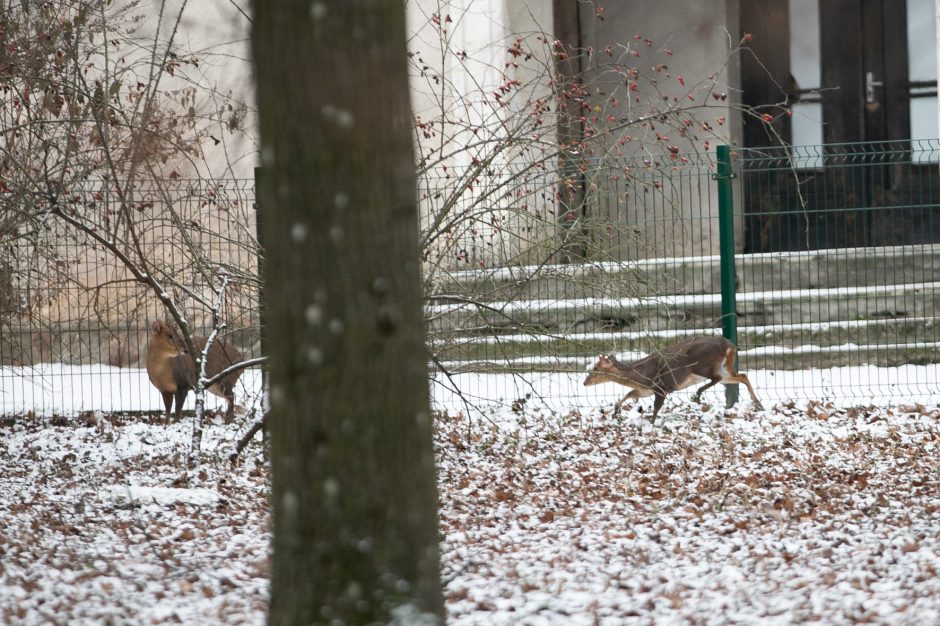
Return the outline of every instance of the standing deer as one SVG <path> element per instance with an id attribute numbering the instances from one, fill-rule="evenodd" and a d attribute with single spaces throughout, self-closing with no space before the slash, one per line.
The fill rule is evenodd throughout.
<path id="1" fill-rule="evenodd" d="M 601 355 L 583 382 L 585 386 L 608 382 L 615 382 L 634 389 L 615 404 L 614 415 L 618 414 L 623 401 L 651 395 L 655 396 L 652 418 L 653 423 L 668 394 L 705 380 L 709 381 L 695 392 L 693 400 L 699 403 L 702 392 L 720 382 L 724 384 L 742 383 L 746 385 L 756 410 L 763 409 L 746 374 L 735 372 L 734 361 L 737 349 L 733 343 L 722 337 L 713 336 L 694 338 L 662 349 L 634 362 L 624 364 L 607 355 Z"/>
<path id="2" fill-rule="evenodd" d="M 150 380 L 163 397 L 167 418 L 169 414 L 175 397 L 176 402 L 175 411 L 176 418 L 180 419 L 182 406 L 190 389 L 195 388 L 198 380 L 198 374 L 194 358 L 188 354 L 185 345 L 168 323 L 155 320 L 151 326 L 153 334 L 148 347 L 146 366 Z M 206 366 L 206 375 L 209 379 L 235 363 L 242 361 L 242 355 L 230 344 L 215 340 L 208 350 Z M 227 407 L 225 417 L 226 422 L 230 422 L 234 415 L 234 387 L 240 375 L 241 369 L 227 375 L 219 382 L 207 388 L 212 394 L 227 399 Z M 193 339 L 195 349 L 202 352 L 207 338 L 197 337 Z"/>

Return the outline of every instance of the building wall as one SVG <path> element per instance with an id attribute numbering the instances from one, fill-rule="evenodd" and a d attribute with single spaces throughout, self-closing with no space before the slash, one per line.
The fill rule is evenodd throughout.
<path id="1" fill-rule="evenodd" d="M 638 156 L 658 164 L 625 188 L 621 176 L 619 197 L 608 195 L 600 207 L 603 216 L 615 221 L 623 232 L 633 232 L 609 252 L 620 259 L 718 254 L 717 189 L 708 169 L 716 144 L 740 145 L 741 124 L 738 112 L 740 74 L 735 50 L 739 45 L 738 0 L 662 0 L 658 2 L 623 2 L 606 4 L 603 19 L 598 19 L 592 6 L 582 5 L 580 20 L 583 46 L 592 48 L 600 58 L 608 48 L 613 52 L 608 63 L 598 63 L 593 80 L 600 81 L 604 95 L 593 98 L 605 117 L 612 116 L 620 123 L 626 119 L 640 121 L 602 139 L 594 148 L 595 156 L 610 156 L 618 149 L 627 157 Z M 622 75 L 609 71 L 610 64 L 638 69 L 637 91 L 626 92 Z M 652 112 L 671 111 L 681 107 L 683 113 L 645 122 L 641 121 Z M 692 170 L 680 160 L 684 155 L 693 163 L 704 163 L 706 169 Z M 679 119 L 695 119 L 682 136 L 679 131 Z M 621 94 L 616 104 L 611 104 L 611 93 Z M 630 141 L 620 145 L 617 139 L 629 135 Z M 670 147 L 677 149 L 678 158 L 671 157 Z M 742 230 L 740 222 L 737 226 L 739 243 Z M 675 176 L 676 171 L 689 173 Z"/>
<path id="2" fill-rule="evenodd" d="M 523 262 L 539 256 L 539 241 L 551 235 L 555 212 L 554 198 L 547 202 L 541 193 L 555 176 L 533 175 L 521 185 L 519 173 L 554 149 L 554 120 L 548 118 L 537 132 L 523 131 L 534 102 L 550 97 L 552 9 L 550 0 L 457 0 L 441 3 L 422 0 L 407 2 L 413 112 L 420 123 L 428 125 L 416 133 L 416 148 L 419 164 L 419 206 L 422 235 L 429 237 L 425 270 L 475 268 Z"/>
<path id="3" fill-rule="evenodd" d="M 463 122 L 493 128 L 508 115 L 494 116 L 486 105 L 473 99 L 497 89 L 505 75 L 533 88 L 516 99 L 517 104 L 548 95 L 547 84 L 541 79 L 552 60 L 549 47 L 538 39 L 563 29 L 554 23 L 552 0 L 409 0 L 406 4 L 410 34 L 409 50 L 427 65 L 425 76 L 413 76 L 413 110 L 426 121 L 461 108 Z M 637 45 L 642 56 L 633 58 L 644 69 L 648 61 L 668 60 L 670 76 L 684 76 L 686 85 L 668 79 L 655 87 L 664 95 L 684 97 L 693 85 L 702 108 L 694 112 L 696 118 L 709 123 L 713 131 L 699 133 L 698 142 L 671 135 L 668 145 L 677 145 L 683 153 L 712 152 L 719 143 L 739 144 L 741 123 L 735 106 L 740 101 L 738 59 L 732 52 L 739 45 L 738 0 L 662 0 L 658 2 L 620 2 L 603 4 L 603 19 L 598 19 L 594 3 L 580 3 L 581 47 L 591 47 L 597 55 L 608 46 Z M 206 0 L 186 5 L 177 39 L 181 46 L 203 50 L 201 109 L 217 119 L 219 144 L 208 143 L 203 162 L 187 166 L 209 176 L 251 177 L 258 160 L 253 83 L 250 61 L 250 20 L 234 4 L 224 0 Z M 628 227 L 653 218 L 658 228 L 677 213 L 706 217 L 718 210 L 713 184 L 707 179 L 690 191 L 688 176 L 680 190 L 668 186 L 629 199 L 612 197 L 605 200 L 603 208 Z M 717 251 L 717 236 L 708 229 L 697 239 L 673 236 L 659 228 L 656 238 L 644 237 L 644 245 L 623 244 L 615 254 L 629 258 Z M 475 154 L 460 147 L 472 144 L 472 134 L 453 130 L 445 139 L 447 158 L 442 162 L 453 168 L 468 167 Z M 630 129 L 634 142 L 624 147 L 624 154 L 661 152 L 665 148 L 648 129 Z M 523 37 L 526 48 L 537 53 L 531 60 L 519 60 L 518 67 L 506 67 L 507 51 L 517 35 Z M 492 248 L 488 261 L 508 260 L 519 252 L 519 244 L 505 242 Z M 442 49 L 442 42 L 430 19 L 436 11 L 446 22 L 450 53 Z M 623 97 L 613 111 L 605 102 L 603 112 L 619 117 L 631 114 Z M 722 102 L 702 95 L 709 85 L 728 98 Z M 526 157 L 506 153 L 501 160 L 524 162 Z M 639 45 L 634 35 L 653 41 L 652 46 Z M 429 215 L 435 208 L 426 202 L 421 209 Z M 453 51 L 467 52 L 466 60 L 457 59 Z M 599 151 L 610 154 L 611 139 Z M 667 58 L 661 55 L 666 47 L 673 53 Z M 166 14 L 172 16 L 172 2 Z"/>
<path id="4" fill-rule="evenodd" d="M 212 138 L 203 143 L 201 157 L 167 164 L 167 170 L 176 169 L 183 177 L 200 176 L 214 178 L 252 178 L 259 161 L 254 81 L 250 51 L 251 24 L 250 19 L 250 3 L 234 2 L 227 0 L 202 0 L 184 3 L 180 0 L 166 1 L 160 22 L 156 18 L 160 13 L 161 0 L 154 0 L 150 6 L 143 5 L 142 9 L 154 17 L 143 22 L 142 33 L 149 39 L 158 26 L 162 40 L 173 38 L 174 48 L 182 53 L 196 53 L 200 62 L 198 68 L 184 67 L 185 79 L 169 80 L 166 89 L 182 89 L 194 84 L 198 86 L 195 107 L 198 115 L 203 118 Z"/>
<path id="5" fill-rule="evenodd" d="M 479 126 L 498 136 L 500 124 L 538 97 L 548 97 L 547 70 L 554 61 L 548 40 L 562 26 L 554 24 L 552 0 L 411 0 L 406 3 L 410 36 L 408 50 L 427 69 L 412 76 L 414 114 L 425 121 L 449 115 L 461 125 Z M 699 133 L 697 142 L 670 134 L 668 145 L 677 145 L 682 153 L 712 152 L 719 143 L 739 144 L 740 139 L 738 58 L 732 53 L 739 40 L 738 0 L 663 0 L 659 2 L 623 2 L 604 4 L 603 19 L 598 19 L 594 3 L 580 3 L 581 46 L 599 53 L 610 44 L 616 50 L 632 43 L 642 54 L 634 59 L 640 67 L 655 58 L 668 60 L 670 76 L 684 76 L 686 85 L 670 79 L 655 86 L 655 95 L 683 97 L 693 90 L 702 108 L 693 111 L 697 120 L 708 122 L 713 130 Z M 208 0 L 187 5 L 177 38 L 183 44 L 205 50 L 208 61 L 201 69 L 205 91 L 201 107 L 218 118 L 220 144 L 208 145 L 201 173 L 219 176 L 250 177 L 258 161 L 249 39 L 251 22 L 227 0 Z M 631 233 L 640 222 L 653 220 L 656 228 L 642 234 L 642 246 L 627 241 L 609 253 L 625 258 L 717 252 L 717 224 L 710 225 L 694 238 L 661 227 L 678 214 L 700 218 L 703 226 L 718 209 L 713 183 L 707 176 L 691 187 L 687 176 L 678 190 L 666 179 L 664 187 L 629 197 L 614 190 L 603 202 L 605 210 Z M 479 231 L 491 227 L 478 224 L 473 235 L 462 233 L 467 239 L 458 249 L 475 248 L 484 264 L 514 261 L 525 255 L 520 238 Z M 469 148 L 479 136 L 453 125 L 434 137 L 450 173 L 469 167 L 480 154 Z M 489 208 L 508 211 L 502 224 L 545 230 L 551 238 L 554 225 L 548 218 L 555 208 L 539 206 L 540 215 L 521 215 L 517 208 L 546 204 L 534 194 L 517 202 L 502 198 Z M 481 97 L 496 91 L 506 78 L 518 80 L 527 90 L 514 94 L 509 109 L 496 113 Z M 623 150 L 625 154 L 662 152 L 665 147 L 650 129 L 629 129 L 635 140 Z M 534 157 L 506 150 L 496 159 L 497 170 L 502 174 Z M 531 59 L 515 59 L 517 66 L 506 66 L 508 50 L 519 35 L 526 50 L 536 52 Z M 625 98 L 615 110 L 603 104 L 605 114 L 629 116 Z M 429 198 L 422 198 L 422 215 L 432 217 L 436 208 Z M 446 46 L 430 18 L 437 12 L 445 30 Z M 475 190 L 499 184 L 499 180 L 479 180 Z M 725 95 L 726 100 L 714 100 L 704 94 L 710 89 Z M 654 43 L 648 48 L 633 37 L 638 34 Z M 611 139 L 598 151 L 610 155 Z M 666 47 L 673 53 L 667 58 L 661 55 Z M 454 53 L 467 53 L 462 60 Z"/>
<path id="6" fill-rule="evenodd" d="M 165 57 L 167 42 L 172 40 L 171 51 L 182 56 L 194 54 L 200 59 L 197 67 L 184 65 L 171 76 L 161 76 L 160 91 L 169 94 L 165 105 L 182 118 L 191 103 L 208 136 L 200 153 L 192 152 L 156 165 L 157 172 L 137 170 L 137 183 L 127 200 L 139 208 L 133 214 L 138 223 L 140 244 L 171 273 L 193 265 L 181 255 L 181 245 L 164 234 L 182 229 L 170 227 L 170 206 L 192 218 L 197 244 L 202 232 L 234 240 L 254 231 L 253 180 L 257 151 L 253 82 L 249 53 L 250 19 L 227 0 L 203 0 L 186 3 L 174 0 L 161 7 L 161 2 L 143 2 L 131 16 L 147 16 L 138 22 L 113 22 L 113 29 L 135 29 L 133 43 L 110 49 L 118 67 L 127 67 L 144 81 L 150 77 L 149 59 Z M 127 295 L 129 272 L 72 228 L 58 234 L 62 222 L 51 222 L 47 233 L 39 233 L 41 254 L 33 252 L 29 240 L 17 240 L 0 259 L 14 273 L 15 305 L 43 323 L 59 323 L 77 319 L 95 319 L 108 324 L 120 322 L 140 311 L 137 292 Z M 118 215 L 118 202 L 110 185 L 94 180 L 69 192 L 80 199 L 89 222 L 108 225 L 108 215 Z M 182 91 L 195 88 L 195 101 L 180 102 Z M 218 262 L 235 263 L 231 253 L 218 253 Z M 122 80 L 131 81 L 131 74 L 123 74 Z M 252 255 L 247 270 L 257 261 Z"/>

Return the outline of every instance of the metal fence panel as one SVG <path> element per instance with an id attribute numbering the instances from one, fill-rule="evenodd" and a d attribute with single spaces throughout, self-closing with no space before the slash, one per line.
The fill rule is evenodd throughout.
<path id="1" fill-rule="evenodd" d="M 937 182 L 940 142 L 933 140 L 809 146 L 787 151 L 777 148 L 740 151 L 736 164 L 743 184 L 746 253 L 737 260 L 739 281 L 745 293 L 739 295 L 739 314 L 746 331 L 741 338 L 742 366 L 751 369 L 814 370 L 838 373 L 824 395 L 864 401 L 886 397 L 899 402 L 936 399 L 940 338 L 935 326 L 940 276 L 940 187 Z M 804 390 L 786 379 L 779 381 L 783 396 L 804 397 Z"/>
<path id="2" fill-rule="evenodd" d="M 151 321 L 168 317 L 156 295 L 136 282 L 120 261 L 90 238 L 50 216 L 39 231 L 24 232 L 6 243 L 0 268 L 0 343 L 0 413 L 64 414 L 89 410 L 158 412 L 163 405 L 143 370 Z M 138 241 L 142 253 L 183 287 L 172 294 L 184 307 L 198 334 L 207 335 L 210 324 L 206 310 L 195 305 L 187 293 L 210 295 L 212 272 L 220 268 L 254 280 L 236 280 L 239 286 L 228 294 L 222 312 L 228 324 L 226 336 L 244 355 L 258 355 L 257 248 L 254 237 L 254 183 L 250 180 L 163 180 L 139 182 L 129 188 L 122 201 L 132 206 Z M 114 185 L 101 183 L 70 192 L 62 201 L 100 225 L 113 228 L 109 236 L 120 240 L 127 232 L 121 228 Z M 244 382 L 254 385 L 255 374 L 248 374 Z"/>
<path id="3" fill-rule="evenodd" d="M 740 366 L 771 401 L 837 401 L 841 403 L 937 401 L 938 340 L 935 328 L 940 227 L 937 181 L 938 141 L 741 150 L 733 153 L 735 205 L 737 316 Z M 582 389 L 583 371 L 599 352 L 610 352 L 629 360 L 692 336 L 720 332 L 722 316 L 716 166 L 710 155 L 664 156 L 595 164 L 584 177 L 586 209 L 574 215 L 556 212 L 555 245 L 541 245 L 542 256 L 519 266 L 454 270 L 436 283 L 440 300 L 453 300 L 430 310 L 431 350 L 459 381 L 439 376 L 438 402 L 460 409 L 461 403 L 447 386 L 464 386 L 472 397 L 518 404 L 534 397 L 559 406 L 610 401 L 627 390 L 613 385 Z"/>
<path id="4" fill-rule="evenodd" d="M 653 156 L 590 163 L 576 180 L 560 178 L 547 166 L 424 173 L 419 187 L 429 352 L 434 373 L 433 400 L 438 408 L 466 409 L 467 404 L 544 402 L 560 408 L 608 403 L 628 390 L 614 385 L 583 388 L 584 371 L 601 352 L 632 359 L 688 337 L 722 333 L 719 208 L 714 154 Z M 940 145 L 935 141 L 733 151 L 736 314 L 740 367 L 769 402 L 831 400 L 843 403 L 938 401 L 936 308 L 940 281 Z M 131 282 L 105 254 L 84 240 L 51 230 L 45 241 L 55 241 L 55 255 L 36 255 L 35 247 L 8 245 L 0 265 L 0 401 L 3 412 L 162 409 L 142 367 L 150 320 L 164 315 L 156 299 Z M 186 236 L 219 265 L 257 278 L 252 181 L 172 182 L 137 189 L 148 250 L 195 291 L 212 287 L 188 263 L 180 237 Z M 248 356 L 260 354 L 257 281 L 231 297 L 226 306 L 232 340 Z M 260 375 L 246 374 L 244 393 L 260 395 Z M 183 221 L 168 221 L 160 205 L 170 197 Z M 91 188 L 82 201 L 108 206 Z M 565 205 L 571 197 L 584 198 L 584 204 Z"/>

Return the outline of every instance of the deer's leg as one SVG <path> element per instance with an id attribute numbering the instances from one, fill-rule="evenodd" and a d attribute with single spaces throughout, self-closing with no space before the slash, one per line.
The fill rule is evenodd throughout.
<path id="1" fill-rule="evenodd" d="M 655 423 L 656 418 L 658 414 L 664 403 L 665 398 L 665 394 L 660 393 L 656 393 L 655 397 L 654 406 L 654 410 L 651 419 L 651 423 Z"/>
<path id="2" fill-rule="evenodd" d="M 173 392 L 161 392 L 165 408 L 165 415 L 168 420 L 172 408 L 173 400 Z"/>
<path id="3" fill-rule="evenodd" d="M 723 381 L 727 384 L 736 382 L 745 384 L 748 390 L 754 406 L 757 410 L 763 410 L 763 406 L 757 397 L 755 392 L 747 376 L 741 372 L 727 376 Z"/>
<path id="4" fill-rule="evenodd" d="M 229 386 L 225 385 L 223 388 L 224 396 L 227 402 L 227 406 L 224 419 L 225 423 L 228 424 L 232 422 L 234 417 L 234 390 Z"/>
<path id="5" fill-rule="evenodd" d="M 720 382 L 722 382 L 722 378 L 719 376 L 713 376 L 710 381 L 697 390 L 693 396 L 693 401 L 697 403 L 701 403 L 701 394 L 706 390 L 712 387 Z"/>
<path id="6" fill-rule="evenodd" d="M 640 396 L 637 390 L 633 390 L 622 397 L 619 401 L 615 403 L 614 407 L 613 416 L 617 416 L 620 410 L 623 403 L 628 400 L 637 400 Z"/>
<path id="7" fill-rule="evenodd" d="M 618 416 L 622 405 L 630 396 L 633 393 L 631 392 L 624 396 L 614 404 L 613 411 L 612 415 L 615 417 Z"/>
<path id="8" fill-rule="evenodd" d="M 188 393 L 188 387 L 179 386 L 177 390 L 175 396 L 176 403 L 175 408 L 175 415 L 177 420 L 181 420 L 181 414 L 182 406 L 185 400 Z"/>
<path id="9" fill-rule="evenodd" d="M 730 373 L 721 381 L 726 384 L 742 383 L 746 385 L 754 406 L 757 410 L 763 410 L 763 407 L 758 398 L 749 380 L 745 374 L 735 371 L 734 364 L 736 349 L 729 352 L 726 358 L 725 365 L 725 370 Z"/>

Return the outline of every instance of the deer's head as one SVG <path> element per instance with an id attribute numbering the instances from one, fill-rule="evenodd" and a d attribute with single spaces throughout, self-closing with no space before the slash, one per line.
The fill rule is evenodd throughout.
<path id="1" fill-rule="evenodd" d="M 583 383 L 584 386 L 590 386 L 605 382 L 622 382 L 622 377 L 618 368 L 618 364 L 616 360 L 608 355 L 602 354 L 598 358 L 594 365 L 588 372 L 588 374 Z"/>

